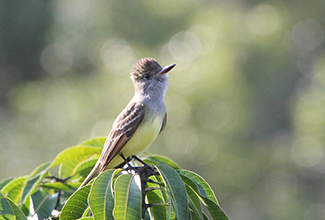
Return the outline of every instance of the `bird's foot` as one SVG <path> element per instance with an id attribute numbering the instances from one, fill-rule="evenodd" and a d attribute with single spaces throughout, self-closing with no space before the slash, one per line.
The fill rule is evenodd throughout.
<path id="1" fill-rule="evenodd" d="M 136 156 L 134 155 L 133 154 L 132 158 L 139 162 L 144 166 L 142 167 L 147 167 L 147 169 L 151 169 L 155 172 L 156 172 L 154 167 L 146 163 L 142 160 Z M 155 174 L 153 175 L 158 175 L 159 173 Z"/>

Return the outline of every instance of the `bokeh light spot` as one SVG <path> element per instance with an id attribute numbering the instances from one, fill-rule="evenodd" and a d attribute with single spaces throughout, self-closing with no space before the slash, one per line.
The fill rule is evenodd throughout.
<path id="1" fill-rule="evenodd" d="M 166 136 L 165 134 L 165 139 L 167 150 L 173 155 L 178 158 L 183 158 L 184 156 L 192 153 L 194 149 L 198 147 L 199 141 L 196 130 L 191 128 L 192 127 L 187 127 L 187 128 L 179 130 L 180 129 L 172 129 L 168 130 Z"/>
<path id="2" fill-rule="evenodd" d="M 238 195 L 231 199 L 228 204 L 226 204 L 227 209 L 231 211 L 229 212 L 232 213 L 231 219 L 234 220 L 259 220 L 262 218 L 259 218 L 257 208 L 256 210 L 256 206 L 249 197 L 241 196 Z"/>
<path id="3" fill-rule="evenodd" d="M 324 28 L 317 21 L 310 19 L 299 22 L 295 25 L 292 30 L 291 35 L 294 43 L 300 48 L 306 50 L 312 50 L 320 46 L 324 39 Z"/>
<path id="4" fill-rule="evenodd" d="M 170 53 L 173 57 L 175 59 L 182 62 L 189 62 L 191 61 L 199 55 L 201 51 L 201 43 L 198 37 L 194 34 L 188 31 L 184 32 L 180 32 L 174 35 L 171 39 L 167 46 Z"/>
<path id="5" fill-rule="evenodd" d="M 280 209 L 287 203 L 292 201 L 294 199 L 294 195 L 296 195 L 298 191 L 298 187 L 297 180 L 294 175 L 286 171 L 278 169 L 272 169 L 268 175 L 264 180 L 264 182 L 261 187 L 256 193 L 256 197 L 261 200 L 259 202 L 268 205 L 264 208 L 272 212 L 276 213 Z"/>
<path id="6" fill-rule="evenodd" d="M 227 169 L 227 173 L 229 181 L 235 186 L 241 188 L 245 188 L 250 186 L 254 184 L 256 181 L 259 175 L 259 171 L 258 167 L 254 162 L 247 159 L 237 159 L 235 160 L 230 162 L 228 167 Z"/>
<path id="7" fill-rule="evenodd" d="M 254 33 L 258 35 L 269 35 L 273 33 L 277 30 L 278 30 L 281 24 L 281 22 L 279 14 L 276 8 L 269 5 L 263 5 L 258 5 L 254 7 L 254 8 L 250 10 L 247 16 L 247 23 L 250 30 Z"/>
<path id="8" fill-rule="evenodd" d="M 18 110 L 24 113 L 34 113 L 41 109 L 43 100 L 42 93 L 40 87 L 37 83 L 33 82 L 29 83 L 26 84 L 26 85 L 18 87 L 13 90 L 11 94 L 12 98 L 12 99 L 16 100 L 13 103 Z"/>
<path id="9" fill-rule="evenodd" d="M 119 75 L 125 75 L 125 72 L 128 71 L 133 64 L 136 60 L 134 52 L 130 45 L 125 40 L 119 39 L 111 39 L 104 43 L 104 44 L 101 49 L 101 57 L 106 68 L 107 68 L 113 73 Z"/>
<path id="10" fill-rule="evenodd" d="M 214 161 L 217 156 L 219 147 L 213 136 L 212 136 L 205 134 L 202 134 L 198 135 L 198 143 L 196 148 L 195 148 L 187 155 L 190 160 L 194 163 L 200 165 L 206 165 Z"/>
<path id="11" fill-rule="evenodd" d="M 324 149 L 320 142 L 314 138 L 306 136 L 300 138 L 296 141 L 294 143 L 292 146 L 291 151 L 291 155 L 295 163 L 300 166 L 305 167 L 309 167 L 317 165 L 321 160 L 323 156 L 324 152 Z"/>
<path id="12" fill-rule="evenodd" d="M 65 73 L 69 71 L 73 63 L 73 56 L 70 51 L 66 47 L 58 45 L 50 45 L 44 49 L 41 55 L 40 62 L 40 63 L 43 68 L 48 74 L 55 75 L 60 75 Z"/>
<path id="13" fill-rule="evenodd" d="M 183 73 L 182 75 L 182 70 L 180 71 L 177 69 L 170 74 L 170 78 L 169 79 L 170 85 L 173 85 L 173 89 L 178 91 L 177 92 L 180 94 L 185 95 L 193 93 L 195 93 L 196 89 L 198 86 L 198 74 L 199 70 L 197 68 L 193 67 L 192 68 L 186 71 L 185 76 Z"/>
<path id="14" fill-rule="evenodd" d="M 197 113 L 197 116 L 202 125 L 207 128 L 214 130 L 217 130 L 223 127 L 228 123 L 230 116 L 230 114 L 228 106 L 223 102 L 219 100 L 215 99 L 211 99 L 206 101 L 202 104 L 200 106 Z"/>
<path id="15" fill-rule="evenodd" d="M 305 213 L 304 220 L 323 220 L 325 216 L 325 204 L 323 203 L 317 203 L 310 206 Z"/>
<path id="16" fill-rule="evenodd" d="M 216 32 L 215 28 L 205 24 L 197 24 L 190 28 L 189 31 L 197 36 L 201 43 L 201 55 L 205 54 L 211 51 L 215 48 L 216 42 L 218 37 Z"/>
<path id="17" fill-rule="evenodd" d="M 173 114 L 169 114 L 168 117 L 168 126 L 173 127 L 182 127 L 186 125 L 190 119 L 191 111 L 190 107 L 187 102 L 183 97 L 174 95 L 174 96 L 169 95 L 165 98 L 165 102 L 167 107 L 167 112 L 173 112 Z"/>
<path id="18" fill-rule="evenodd" d="M 68 26 L 74 25 L 76 21 L 80 22 L 87 18 L 88 14 L 89 16 L 89 11 L 91 7 L 91 1 L 89 0 L 78 0 L 78 2 L 76 5 L 76 1 L 56 1 L 57 5 L 56 11 L 54 18 L 59 22 L 65 25 L 70 25 Z"/>
<path id="19" fill-rule="evenodd" d="M 148 2 L 147 0 L 145 6 L 149 7 L 149 10 L 159 14 L 159 15 L 168 17 L 177 16 L 183 13 L 194 3 L 197 1 L 195 0 L 190 0 L 192 1 L 186 0 L 175 0 L 155 1 L 149 0 Z"/>
<path id="20" fill-rule="evenodd" d="M 91 132 L 91 137 L 96 138 L 94 137 L 105 136 L 110 132 L 112 124 L 113 124 L 113 120 L 106 120 L 100 119 L 102 120 L 98 120 L 94 125 Z"/>

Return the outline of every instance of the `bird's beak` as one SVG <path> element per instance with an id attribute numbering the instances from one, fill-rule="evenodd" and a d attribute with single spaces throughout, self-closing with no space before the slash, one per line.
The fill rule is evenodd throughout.
<path id="1" fill-rule="evenodd" d="M 162 68 L 162 69 L 157 75 L 157 76 L 162 75 L 167 73 L 173 68 L 177 65 L 176 64 L 172 64 L 167 66 L 166 66 Z"/>

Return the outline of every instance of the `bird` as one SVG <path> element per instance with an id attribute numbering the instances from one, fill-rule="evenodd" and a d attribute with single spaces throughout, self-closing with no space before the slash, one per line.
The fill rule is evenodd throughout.
<path id="1" fill-rule="evenodd" d="M 100 157 L 93 168 L 78 189 L 88 184 L 94 178 L 107 169 L 117 167 L 125 162 L 133 156 L 137 155 L 147 150 L 157 137 L 165 128 L 167 120 L 167 115 L 164 98 L 168 88 L 168 72 L 175 67 L 176 64 L 171 64 L 163 67 L 154 59 L 149 57 L 138 60 L 133 66 L 130 72 L 135 91 L 132 99 L 117 117 L 112 126 L 112 128 L 106 140 Z"/>

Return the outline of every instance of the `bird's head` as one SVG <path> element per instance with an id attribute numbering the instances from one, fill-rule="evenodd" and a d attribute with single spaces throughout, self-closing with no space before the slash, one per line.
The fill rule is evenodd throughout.
<path id="1" fill-rule="evenodd" d="M 175 66 L 175 64 L 167 65 L 169 66 L 161 67 L 160 65 L 155 59 L 151 58 L 142 58 L 135 63 L 131 70 L 131 78 L 136 88 L 142 89 L 153 88 L 159 89 L 159 87 L 163 87 L 161 88 L 167 87 L 168 72 Z"/>

